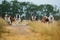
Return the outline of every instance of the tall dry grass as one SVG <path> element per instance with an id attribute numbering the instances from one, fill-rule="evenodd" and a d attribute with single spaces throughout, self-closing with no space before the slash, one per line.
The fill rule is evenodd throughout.
<path id="1" fill-rule="evenodd" d="M 3 18 L 0 18 L 0 38 L 2 38 L 2 34 L 8 31 L 6 31 L 6 27 L 9 24 Z M 0 39 L 0 40 L 2 40 Z"/>
<path id="2" fill-rule="evenodd" d="M 4 40 L 60 40 L 60 21 L 55 21 L 54 23 L 42 23 L 40 21 L 28 21 L 28 26 L 29 26 L 29 29 L 28 30 L 29 32 L 27 32 L 27 34 L 25 35 L 23 33 L 22 34 L 19 33 L 21 30 L 18 30 L 19 29 L 19 27 L 15 28 L 13 26 L 12 27 L 10 25 L 9 28 L 11 28 L 11 32 L 12 30 L 17 30 L 17 31 L 13 31 L 12 33 L 9 33 L 8 37 L 7 34 L 6 35 L 5 34 L 3 35 L 5 39 Z M 17 32 L 18 31 L 19 35 L 18 34 L 15 34 L 13 32 Z M 25 32 L 26 33 L 26 31 Z M 24 23 L 25 24 L 25 23 Z M 23 30 L 23 29 L 22 29 Z M 22 35 L 23 34 L 23 35 Z M 5 35 L 5 36 L 4 35 Z"/>
<path id="3" fill-rule="evenodd" d="M 29 25 L 32 31 L 32 32 L 39 33 L 38 36 L 39 34 L 42 35 L 38 37 L 42 38 L 39 40 L 42 40 L 43 37 L 43 40 L 60 40 L 60 21 L 56 21 L 53 23 L 42 23 L 39 21 L 35 21 L 31 22 L 31 20 L 28 25 Z"/>

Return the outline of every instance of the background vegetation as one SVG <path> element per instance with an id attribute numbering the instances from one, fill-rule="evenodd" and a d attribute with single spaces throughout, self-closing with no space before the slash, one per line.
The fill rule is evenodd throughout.
<path id="1" fill-rule="evenodd" d="M 60 17 L 60 9 L 56 6 L 55 6 L 48 4 L 35 5 L 35 4 L 28 2 L 20 2 L 16 0 L 11 1 L 9 2 L 5 0 L 3 0 L 1 4 L 0 5 L 0 16 L 4 18 L 5 14 L 11 15 L 13 17 L 17 16 L 15 15 L 17 14 L 21 14 L 19 15 L 25 14 L 26 15 L 24 19 L 30 19 L 32 14 L 36 15 L 38 19 L 42 19 L 40 18 L 45 15 L 49 16 L 50 12 L 53 16 L 54 14 L 54 18 L 55 16 L 58 21 L 59 18 L 57 17 Z"/>

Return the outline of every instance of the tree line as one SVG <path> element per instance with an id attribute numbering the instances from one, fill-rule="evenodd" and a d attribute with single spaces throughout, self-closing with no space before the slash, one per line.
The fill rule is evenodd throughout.
<path id="1" fill-rule="evenodd" d="M 15 14 L 23 15 L 21 14 L 26 14 L 25 19 L 31 19 L 32 14 L 33 15 L 37 16 L 38 19 L 42 19 L 40 18 L 45 15 L 48 16 L 51 14 L 55 16 L 53 17 L 56 17 L 56 19 L 60 19 L 57 17 L 60 17 L 59 14 L 59 9 L 56 8 L 58 7 L 48 4 L 43 4 L 39 5 L 39 6 L 29 2 L 20 2 L 16 0 L 15 0 L 8 2 L 7 0 L 3 0 L 2 3 L 1 5 L 0 3 L 0 17 L 3 17 L 4 19 L 5 14 L 12 15 L 10 16 L 15 17 L 17 15 Z"/>

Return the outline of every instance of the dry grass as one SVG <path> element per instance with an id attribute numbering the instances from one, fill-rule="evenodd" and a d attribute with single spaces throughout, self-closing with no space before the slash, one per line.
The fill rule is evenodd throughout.
<path id="1" fill-rule="evenodd" d="M 8 32 L 6 30 L 6 26 L 9 24 L 2 18 L 0 18 L 0 38 L 2 38 L 2 33 Z"/>
<path id="2" fill-rule="evenodd" d="M 9 30 L 13 32 L 8 34 L 7 33 L 3 33 L 3 35 L 2 35 L 5 39 L 2 40 L 60 40 L 60 21 L 56 21 L 53 23 L 42 23 L 39 21 L 28 21 L 28 26 L 30 26 L 27 32 L 27 34 L 26 31 L 25 32 L 26 34 L 23 33 L 19 33 L 20 29 L 18 28 L 20 27 L 15 27 L 17 28 L 13 27 L 10 26 L 10 27 L 7 28 L 11 29 Z M 17 32 L 18 32 L 18 34 L 16 34 Z M 15 31 L 16 33 L 14 34 Z"/>
<path id="3" fill-rule="evenodd" d="M 6 26 L 8 23 L 2 18 L 0 18 L 0 28 L 2 26 Z"/>
<path id="4" fill-rule="evenodd" d="M 3 29 L 4 32 L 6 26 L 9 24 L 2 18 L 0 18 L 0 33 Z"/>
<path id="5" fill-rule="evenodd" d="M 53 22 L 55 23 L 42 23 L 39 21 L 32 21 L 34 22 L 29 22 L 29 24 L 31 28 L 32 31 L 37 33 L 41 33 L 39 34 L 43 35 L 39 37 L 43 37 L 42 36 L 45 38 L 42 39 L 47 40 L 60 40 L 60 21 L 55 22 L 57 21 Z"/>

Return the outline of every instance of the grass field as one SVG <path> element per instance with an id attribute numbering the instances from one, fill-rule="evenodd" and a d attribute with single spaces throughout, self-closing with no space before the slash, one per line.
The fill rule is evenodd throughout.
<path id="1" fill-rule="evenodd" d="M 53 23 L 42 23 L 39 21 L 32 21 L 34 22 L 29 22 L 29 25 L 32 31 L 36 33 L 40 33 L 41 36 L 38 36 L 43 38 L 40 40 L 44 39 L 42 40 L 60 40 L 60 21 L 56 21 Z"/>
<path id="2" fill-rule="evenodd" d="M 52 23 L 42 23 L 39 21 L 26 21 L 26 22 L 21 24 L 24 24 L 27 22 L 27 23 L 26 27 L 30 26 L 29 27 L 29 28 L 25 30 L 23 28 L 21 29 L 24 30 L 24 32 L 20 32 L 21 30 L 20 29 L 22 28 L 20 28 L 20 26 L 18 26 L 14 27 L 16 26 L 12 27 L 14 26 L 7 26 L 11 33 L 3 33 L 2 35 L 4 39 L 0 39 L 3 40 L 60 40 L 60 21 L 55 21 Z M 22 27 L 25 26 L 26 25 L 24 25 L 22 26 L 21 27 Z M 16 32 L 16 33 L 15 34 L 15 32 Z M 24 34 L 25 33 L 27 34 Z"/>

